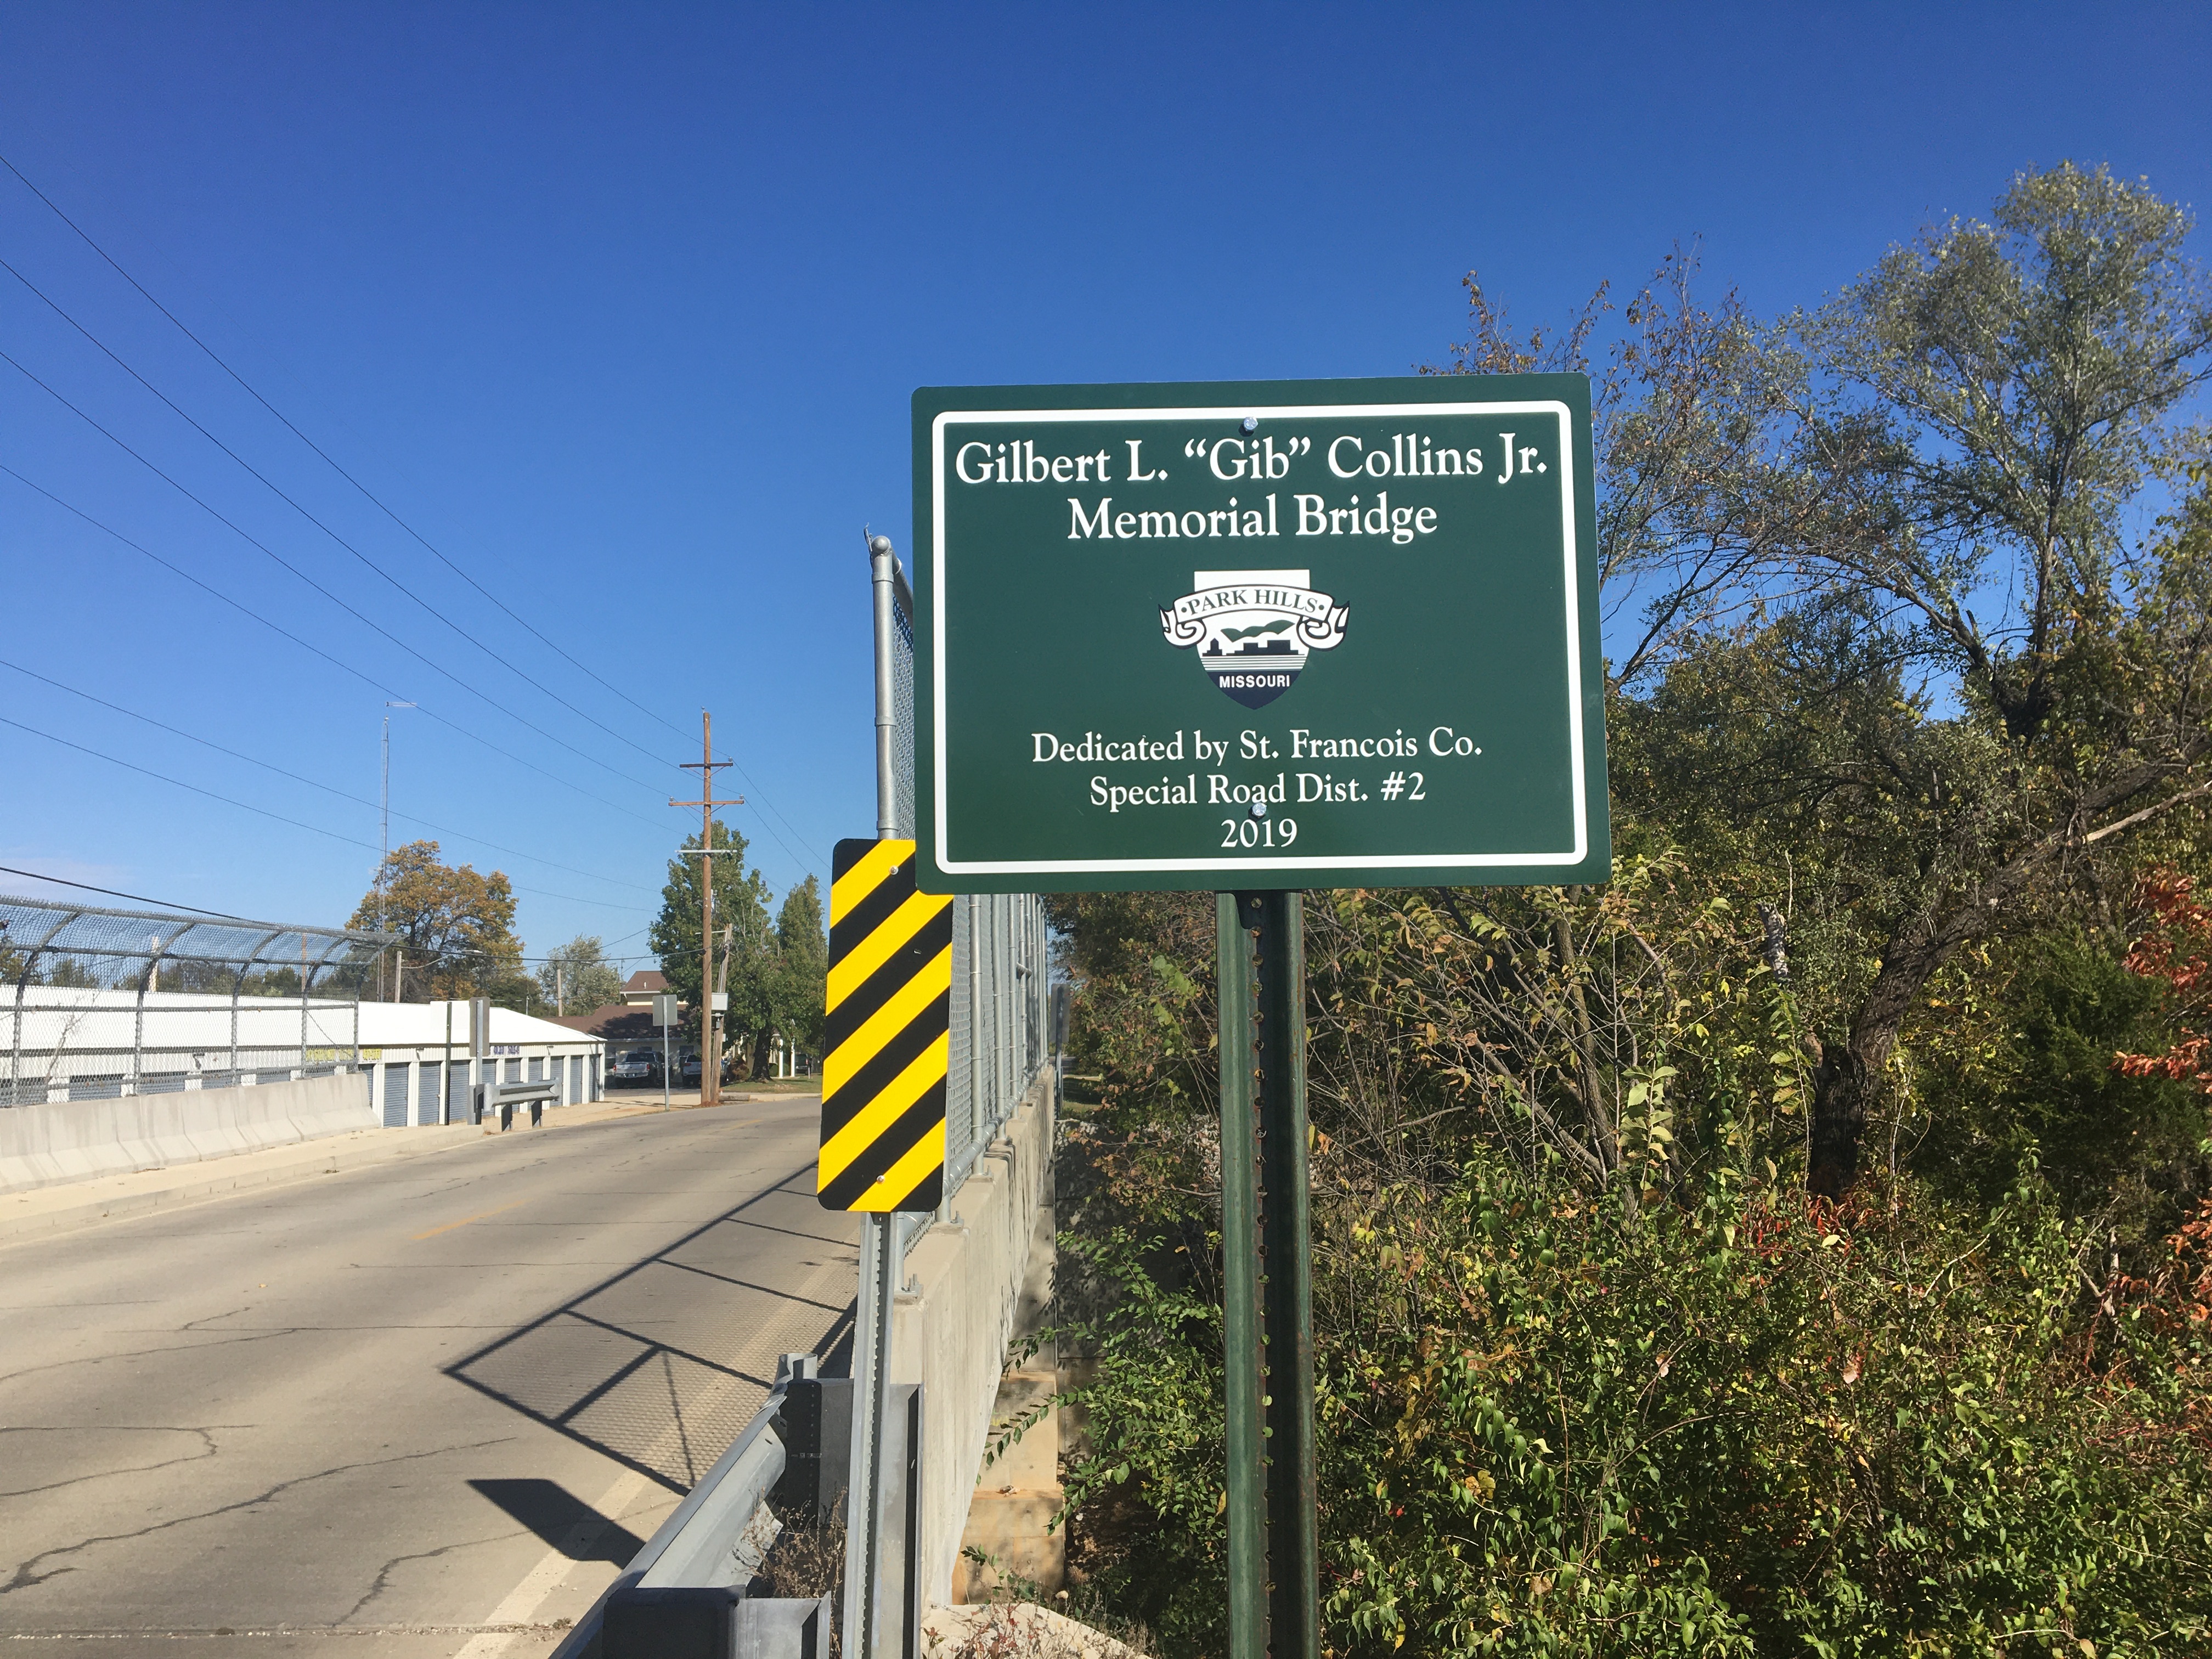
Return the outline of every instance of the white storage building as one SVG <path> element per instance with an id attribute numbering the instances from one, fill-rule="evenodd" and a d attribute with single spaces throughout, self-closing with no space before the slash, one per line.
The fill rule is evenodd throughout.
<path id="1" fill-rule="evenodd" d="M 453 1122 L 468 1118 L 471 1085 L 478 1082 L 552 1081 L 560 1086 L 560 1104 L 571 1105 L 603 1099 L 605 1042 L 568 1027 L 502 1008 L 490 1010 L 490 1056 L 477 1071 L 470 1058 L 467 1001 L 394 1004 L 364 1001 L 358 1005 L 359 1066 L 368 1074 L 371 1103 L 386 1127 L 439 1123 L 443 1111 Z"/>

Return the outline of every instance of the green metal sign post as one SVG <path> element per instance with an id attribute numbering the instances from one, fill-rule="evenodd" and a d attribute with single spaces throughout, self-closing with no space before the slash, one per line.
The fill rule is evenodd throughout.
<path id="1" fill-rule="evenodd" d="M 1300 893 L 1268 890 L 1218 896 L 1229 1549 L 1231 1659 L 1317 1659 L 1317 1544 L 1308 1203 L 1304 963 Z"/>
<path id="2" fill-rule="evenodd" d="M 1316 1659 L 1319 1650 L 1301 890 L 1604 881 L 1610 873 L 1588 380 L 1570 375 L 921 390 L 915 397 L 917 889 L 926 893 L 1184 890 L 1218 894 L 1231 1652 L 1234 1659 Z"/>

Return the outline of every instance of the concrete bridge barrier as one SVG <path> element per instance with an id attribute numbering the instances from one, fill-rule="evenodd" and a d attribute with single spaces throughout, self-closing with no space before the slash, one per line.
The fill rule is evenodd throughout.
<path id="1" fill-rule="evenodd" d="M 162 1168 L 377 1127 L 366 1076 L 343 1073 L 283 1082 L 63 1102 L 37 1102 L 0 1108 L 0 1194 L 104 1176 Z"/>
<path id="2" fill-rule="evenodd" d="M 1036 1312 L 1039 1283 L 1048 1296 L 1053 1244 L 1052 1178 L 1054 1076 L 1048 1068 L 1037 1073 L 1016 1110 L 952 1199 L 953 1220 L 935 1224 L 915 1243 L 906 1258 L 903 1290 L 893 1302 L 888 1380 L 921 1384 L 923 1435 L 916 1558 L 923 1607 L 951 1602 L 963 1540 L 1010 1346 Z"/>

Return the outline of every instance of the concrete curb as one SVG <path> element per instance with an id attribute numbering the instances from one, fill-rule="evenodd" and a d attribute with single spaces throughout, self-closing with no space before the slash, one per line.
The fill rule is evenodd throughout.
<path id="1" fill-rule="evenodd" d="M 1054 1109 L 1051 1073 L 1046 1067 L 1032 1079 L 1019 1105 L 953 1198 L 954 1223 L 934 1224 L 915 1243 L 904 1261 L 908 1288 L 897 1293 L 891 1310 L 888 1379 L 923 1384 L 924 1444 L 932 1449 L 922 1472 L 916 1550 L 921 1596 L 926 1606 L 948 1603 L 1010 1340 L 1021 1312 L 1038 1212 L 1049 1206 Z"/>

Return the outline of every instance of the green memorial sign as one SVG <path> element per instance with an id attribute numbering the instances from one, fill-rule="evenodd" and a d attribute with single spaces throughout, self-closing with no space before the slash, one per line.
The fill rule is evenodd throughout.
<path id="1" fill-rule="evenodd" d="M 1588 384 L 1581 375 L 927 389 L 915 393 L 916 755 L 921 888 L 935 892 L 1281 889 L 1595 881 L 1609 874 Z"/>

